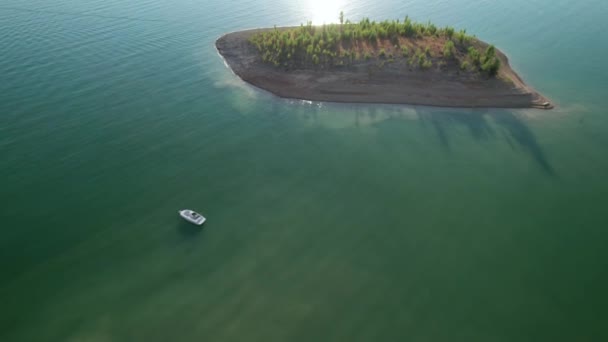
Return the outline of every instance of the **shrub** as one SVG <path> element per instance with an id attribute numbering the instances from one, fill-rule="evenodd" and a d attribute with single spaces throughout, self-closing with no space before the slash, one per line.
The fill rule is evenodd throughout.
<path id="1" fill-rule="evenodd" d="M 315 45 L 311 44 L 309 45 L 308 45 L 306 50 L 306 54 L 310 56 L 313 55 L 314 51 L 314 46 Z"/>
<path id="2" fill-rule="evenodd" d="M 367 51 L 364 55 L 364 59 L 366 60 L 370 60 L 371 58 L 371 56 Z"/>
<path id="3" fill-rule="evenodd" d="M 402 47 L 402 53 L 403 57 L 407 57 L 409 55 L 409 51 L 407 47 L 403 46 L 405 47 Z"/>
<path id="4" fill-rule="evenodd" d="M 423 67 L 426 61 L 426 56 L 423 54 L 418 54 L 418 63 L 420 67 Z"/>
<path id="5" fill-rule="evenodd" d="M 457 38 L 459 43 L 462 45 L 469 42 L 470 41 L 470 37 L 466 35 L 466 30 L 460 30 L 457 34 Z"/>
<path id="6" fill-rule="evenodd" d="M 500 67 L 500 61 L 498 58 L 494 57 L 485 62 L 482 66 L 482 71 L 486 72 L 489 76 L 494 76 L 497 74 Z"/>
<path id="7" fill-rule="evenodd" d="M 494 76 L 497 74 L 500 67 L 500 60 L 496 56 L 495 46 L 491 45 L 487 47 L 481 60 L 481 70 L 485 72 L 490 76 Z"/>
<path id="8" fill-rule="evenodd" d="M 463 61 L 460 66 L 461 70 L 466 71 L 469 69 L 469 63 L 467 61 Z"/>
<path id="9" fill-rule="evenodd" d="M 376 43 L 378 36 L 378 34 L 376 30 L 374 29 L 370 30 L 367 30 L 367 39 L 372 43 Z"/>
<path id="10" fill-rule="evenodd" d="M 379 57 L 384 58 L 386 57 L 386 52 L 384 48 L 380 49 L 379 53 Z"/>
<path id="11" fill-rule="evenodd" d="M 443 53 L 444 57 L 447 58 L 451 58 L 454 56 L 455 50 L 454 43 L 450 40 L 449 40 L 444 44 Z"/>
<path id="12" fill-rule="evenodd" d="M 469 47 L 468 52 L 468 56 L 475 67 L 479 67 L 481 63 L 480 59 L 480 55 L 479 51 L 475 48 L 473 47 Z"/>
<path id="13" fill-rule="evenodd" d="M 437 27 L 433 24 L 429 22 L 428 21 L 426 31 L 427 35 L 436 35 L 437 31 Z"/>
<path id="14" fill-rule="evenodd" d="M 451 27 L 446 27 L 445 30 L 445 34 L 447 38 L 451 40 L 454 35 L 455 29 Z"/>
<path id="15" fill-rule="evenodd" d="M 489 45 L 491 46 L 488 46 L 483 56 L 482 63 L 483 64 L 484 64 L 489 61 L 496 56 L 495 52 L 495 48 L 493 45 Z"/>

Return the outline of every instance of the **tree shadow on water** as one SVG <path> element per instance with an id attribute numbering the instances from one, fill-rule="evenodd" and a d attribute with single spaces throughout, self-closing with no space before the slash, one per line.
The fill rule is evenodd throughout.
<path id="1" fill-rule="evenodd" d="M 545 173 L 552 176 L 556 175 L 553 168 L 547 159 L 533 132 L 522 120 L 512 113 L 508 112 L 500 112 L 488 114 L 505 132 L 509 138 L 517 142 L 520 147 L 530 154 Z"/>
<path id="2" fill-rule="evenodd" d="M 430 124 L 433 128 L 441 144 L 448 152 L 451 151 L 451 144 L 448 133 L 450 129 L 456 126 L 465 126 L 468 130 L 471 136 L 477 141 L 486 141 L 497 136 L 497 129 L 502 131 L 504 139 L 512 149 L 520 148 L 531 156 L 532 158 L 547 175 L 555 176 L 555 171 L 547 159 L 532 130 L 519 118 L 514 114 L 506 110 L 484 111 L 479 111 L 475 110 L 468 112 L 462 112 L 449 110 L 445 111 L 425 109 L 417 110 L 421 123 L 425 126 Z M 487 118 L 491 118 L 496 125 L 491 125 Z"/>
<path id="3" fill-rule="evenodd" d="M 419 110 L 418 115 L 424 126 L 430 123 L 435 131 L 442 146 L 450 152 L 451 146 L 448 134 L 448 130 L 452 127 L 458 125 L 466 127 L 473 138 L 478 141 L 483 141 L 495 137 L 496 134 L 494 128 L 487 122 L 482 114 L 474 112 L 472 113 L 466 113 L 454 111 L 450 111 L 442 112 L 434 110 Z"/>

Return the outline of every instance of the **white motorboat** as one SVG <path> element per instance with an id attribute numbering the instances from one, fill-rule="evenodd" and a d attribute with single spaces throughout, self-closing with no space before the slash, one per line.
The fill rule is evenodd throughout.
<path id="1" fill-rule="evenodd" d="M 182 218 L 192 223 L 201 226 L 206 220 L 207 219 L 200 214 L 192 210 L 189 209 L 179 210 L 178 212 Z"/>

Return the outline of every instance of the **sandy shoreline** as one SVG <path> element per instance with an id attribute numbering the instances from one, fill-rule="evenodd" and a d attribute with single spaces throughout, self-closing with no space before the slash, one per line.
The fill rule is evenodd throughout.
<path id="1" fill-rule="evenodd" d="M 234 73 L 246 82 L 284 98 L 330 102 L 399 104 L 469 108 L 533 108 L 550 109 L 554 106 L 542 106 L 550 101 L 524 83 L 522 79 L 512 70 L 505 55 L 497 49 L 497 55 L 502 63 L 498 78 L 479 78 L 465 77 L 461 74 L 431 70 L 413 70 L 402 62 L 391 63 L 380 68 L 373 64 L 363 62 L 351 67 L 334 68 L 327 70 L 287 70 L 263 63 L 255 48 L 248 40 L 251 35 L 269 29 L 254 29 L 229 33 L 216 40 L 216 47 Z M 482 48 L 486 43 L 478 42 Z M 504 79 L 513 80 L 507 83 Z"/>

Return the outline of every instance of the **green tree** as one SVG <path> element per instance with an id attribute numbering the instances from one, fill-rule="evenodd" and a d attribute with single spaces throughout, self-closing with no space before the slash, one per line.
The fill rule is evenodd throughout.
<path id="1" fill-rule="evenodd" d="M 470 47 L 465 61 L 477 69 L 495 75 L 500 67 L 500 61 L 496 56 L 495 47 L 489 47 L 483 52 L 477 50 L 469 44 L 473 37 L 467 35 L 465 30 L 457 31 L 450 27 L 438 28 L 432 23 L 415 23 L 407 16 L 403 21 L 389 20 L 378 22 L 365 18 L 353 23 L 345 18 L 344 11 L 339 12 L 339 24 L 329 24 L 315 27 L 310 20 L 294 29 L 280 29 L 276 28 L 252 36 L 249 40 L 252 46 L 258 50 L 260 56 L 265 62 L 279 66 L 292 66 L 316 64 L 327 65 L 353 62 L 360 58 L 372 59 L 375 55 L 386 60 L 394 58 L 394 54 L 400 54 L 412 64 L 418 64 L 423 68 L 433 64 L 433 49 L 429 46 L 410 51 L 406 46 L 401 46 L 403 37 L 412 38 L 422 38 L 426 36 L 446 37 L 447 41 L 443 44 L 443 56 L 447 58 L 455 58 L 458 51 L 454 45 L 458 44 L 459 49 Z M 380 49 L 390 41 L 392 46 L 389 50 Z M 374 46 L 370 50 L 366 50 L 370 43 Z"/>
<path id="2" fill-rule="evenodd" d="M 468 50 L 468 56 L 472 63 L 475 67 L 480 67 L 481 63 L 480 58 L 480 54 L 478 50 L 474 47 L 470 46 Z"/>
<path id="3" fill-rule="evenodd" d="M 435 35 L 437 32 L 437 27 L 429 21 L 427 24 L 426 33 L 429 35 Z"/>
<path id="4" fill-rule="evenodd" d="M 457 34 L 457 38 L 459 43 L 462 45 L 469 42 L 470 38 L 466 33 L 466 30 L 460 30 Z"/>
<path id="5" fill-rule="evenodd" d="M 501 64 L 499 59 L 495 57 L 492 58 L 487 60 L 482 66 L 482 71 L 486 72 L 489 76 L 496 76 L 499 70 Z"/>
<path id="6" fill-rule="evenodd" d="M 455 31 L 454 28 L 450 27 L 446 27 L 445 30 L 446 37 L 451 40 L 454 35 Z"/>
<path id="7" fill-rule="evenodd" d="M 444 57 L 447 58 L 451 58 L 454 56 L 455 52 L 455 48 L 454 43 L 450 40 L 449 40 L 444 44 L 443 53 Z"/>
<path id="8" fill-rule="evenodd" d="M 495 49 L 496 48 L 492 45 L 491 45 L 487 47 L 483 56 L 482 64 L 484 64 L 489 61 L 496 56 Z"/>
<path id="9" fill-rule="evenodd" d="M 420 53 L 419 55 L 418 53 L 418 63 L 421 68 L 423 67 L 426 61 L 426 56 L 424 54 Z"/>
<path id="10" fill-rule="evenodd" d="M 490 44 L 486 49 L 481 59 L 481 70 L 485 72 L 490 76 L 496 76 L 500 67 L 500 60 L 496 56 L 496 50 L 494 46 Z"/>
<path id="11" fill-rule="evenodd" d="M 313 55 L 314 51 L 314 46 L 313 44 L 309 44 L 307 47 L 306 51 L 306 55 L 309 56 Z"/>

